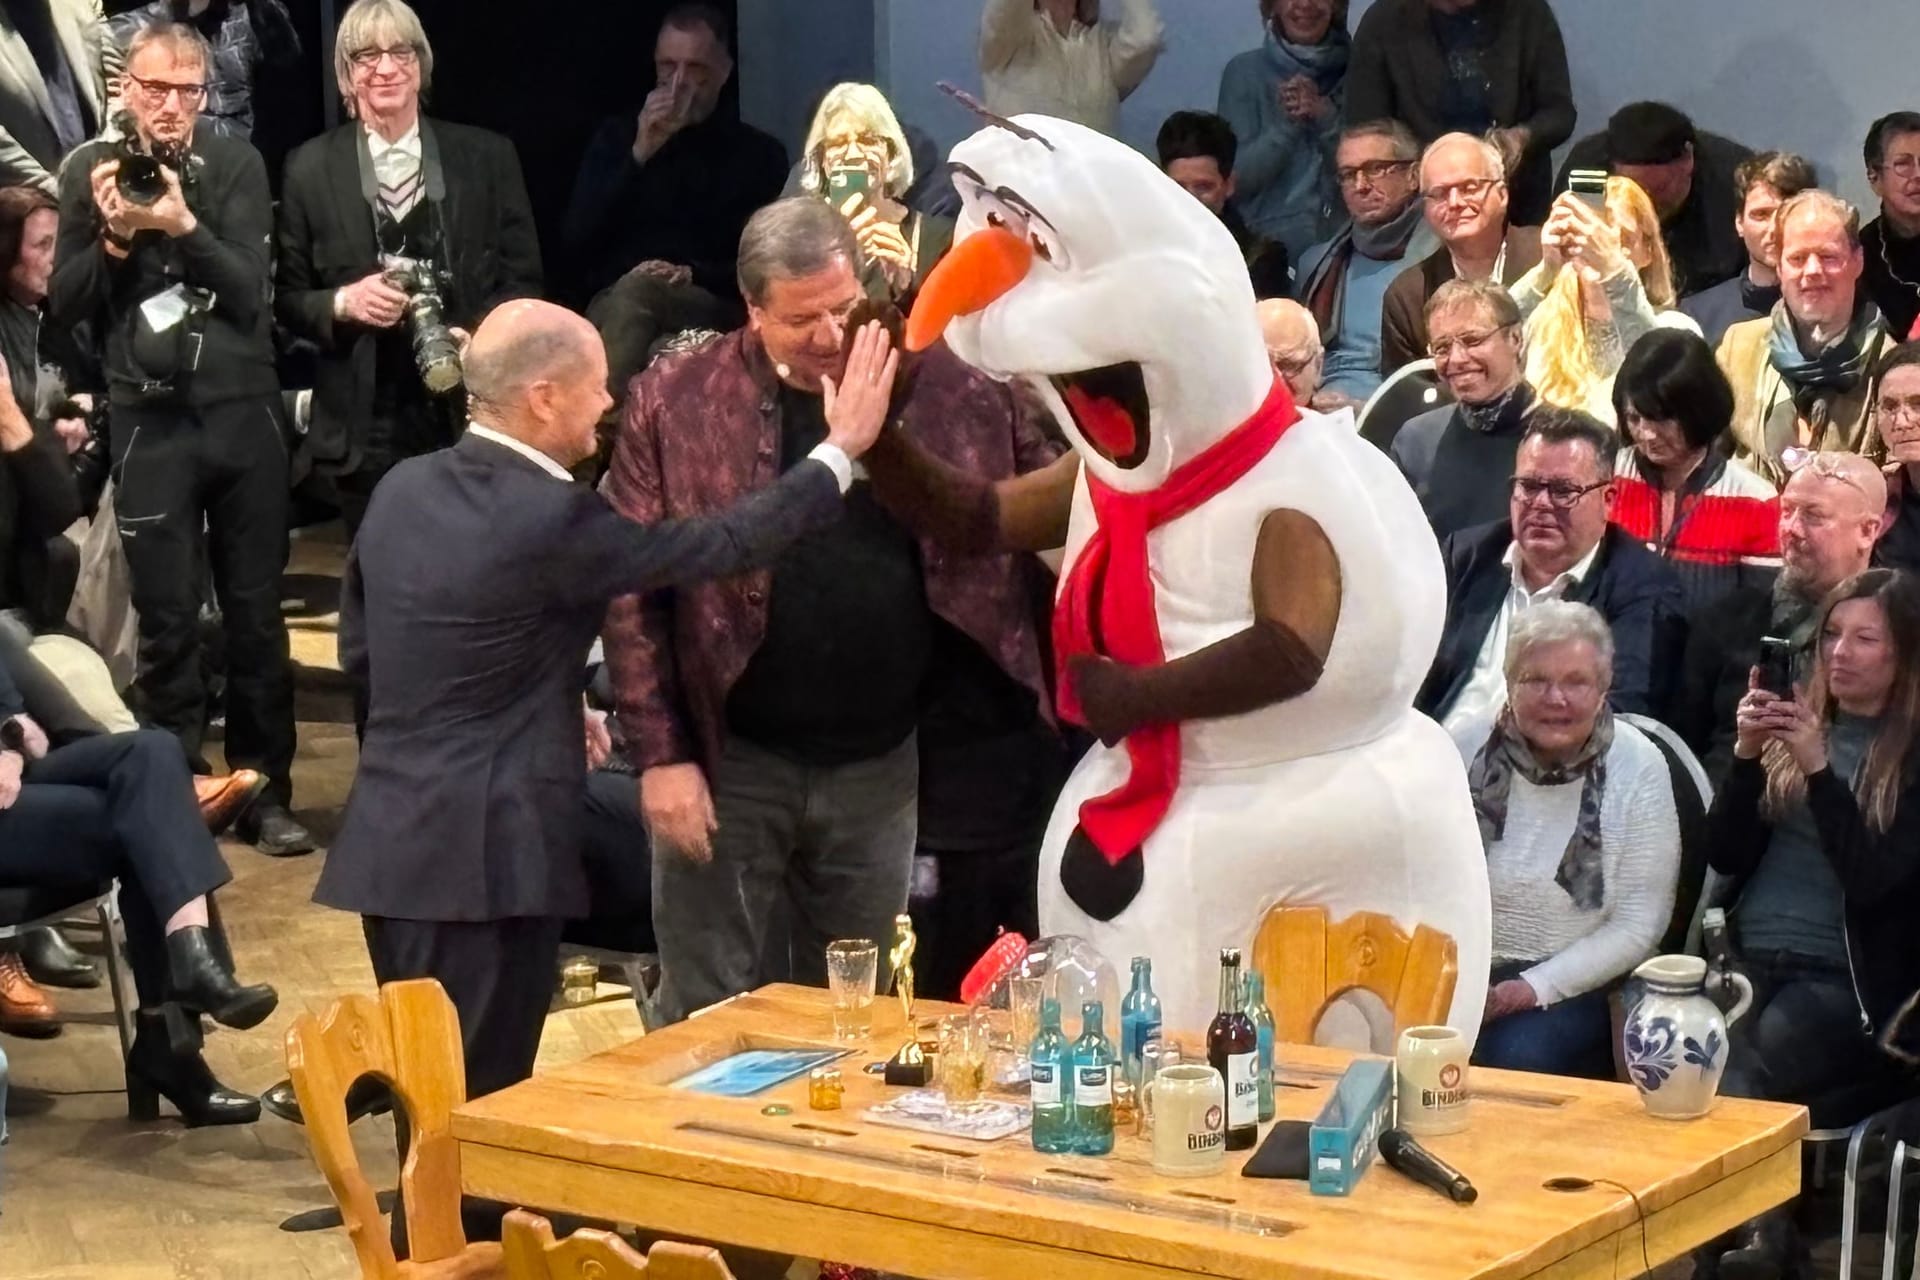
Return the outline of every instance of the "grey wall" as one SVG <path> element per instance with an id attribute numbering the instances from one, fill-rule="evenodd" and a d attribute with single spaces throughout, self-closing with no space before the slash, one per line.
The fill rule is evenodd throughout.
<path id="1" fill-rule="evenodd" d="M 875 82 L 876 3 L 884 5 L 887 0 L 738 0 L 741 118 L 780 139 L 792 157 L 797 157 L 815 106 L 828 87 L 843 81 Z"/>

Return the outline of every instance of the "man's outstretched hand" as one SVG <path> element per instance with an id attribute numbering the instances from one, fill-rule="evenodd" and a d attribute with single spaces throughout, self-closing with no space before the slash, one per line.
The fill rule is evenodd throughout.
<path id="1" fill-rule="evenodd" d="M 828 428 L 827 442 L 841 449 L 849 459 L 860 457 L 875 442 L 886 422 L 900 359 L 884 326 L 877 321 L 869 321 L 856 333 L 842 378 L 837 385 L 831 377 L 823 379 L 824 410 Z"/>

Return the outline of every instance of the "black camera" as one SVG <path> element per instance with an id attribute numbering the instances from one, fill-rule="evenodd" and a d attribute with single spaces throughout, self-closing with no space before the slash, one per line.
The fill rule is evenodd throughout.
<path id="1" fill-rule="evenodd" d="M 114 144 L 114 157 L 119 163 L 115 184 L 122 197 L 130 203 L 144 207 L 152 205 L 166 195 L 168 188 L 162 165 L 173 168 L 185 184 L 188 172 L 184 146 L 156 142 L 150 148 L 143 145 L 132 113 L 124 110 L 114 116 L 114 126 L 120 136 Z"/>
<path id="2" fill-rule="evenodd" d="M 385 281 L 408 295 L 406 316 L 416 366 L 425 386 L 436 394 L 449 392 L 461 385 L 462 375 L 459 345 L 445 322 L 441 275 L 429 261 L 386 253 L 381 259 Z"/>

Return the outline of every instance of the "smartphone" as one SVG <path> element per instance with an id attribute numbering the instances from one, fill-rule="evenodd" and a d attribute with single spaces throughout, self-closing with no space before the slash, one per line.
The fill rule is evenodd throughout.
<path id="1" fill-rule="evenodd" d="M 1795 648 L 1791 642 L 1783 638 L 1765 635 L 1760 641 L 1759 668 L 1759 687 L 1779 698 L 1790 699 L 1795 696 L 1794 680 Z"/>
<path id="2" fill-rule="evenodd" d="M 850 198 L 857 194 L 870 201 L 871 173 L 865 166 L 845 166 L 834 168 L 828 172 L 824 196 L 837 209 L 843 207 Z"/>
<path id="3" fill-rule="evenodd" d="M 1577 169 L 1569 171 L 1567 190 L 1583 200 L 1596 210 L 1604 212 L 1608 174 L 1600 170 Z"/>

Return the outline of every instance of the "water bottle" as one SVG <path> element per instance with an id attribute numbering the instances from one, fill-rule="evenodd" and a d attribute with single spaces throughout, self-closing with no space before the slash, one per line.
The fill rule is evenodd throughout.
<path id="1" fill-rule="evenodd" d="M 1132 988 L 1121 1003 L 1122 1054 L 1123 1068 L 1127 1078 L 1136 1088 L 1142 1085 L 1142 1052 L 1146 1043 L 1159 1035 L 1162 1025 L 1161 1004 L 1151 985 L 1151 960 L 1143 955 L 1132 958 Z"/>
<path id="2" fill-rule="evenodd" d="M 1249 972 L 1246 977 L 1246 1011 L 1254 1023 L 1257 1041 L 1257 1077 L 1258 1095 L 1257 1112 L 1259 1121 L 1263 1123 L 1272 1120 L 1275 1114 L 1274 1078 L 1275 1068 L 1275 1021 L 1264 997 L 1264 978 L 1257 972 Z"/>
<path id="3" fill-rule="evenodd" d="M 1067 1154 L 1075 1151 L 1071 1078 L 1072 1062 L 1070 1047 L 1061 1026 L 1061 1012 L 1058 1000 L 1048 999 L 1042 1002 L 1040 1030 L 1029 1050 L 1031 1069 L 1030 1099 L 1032 1108 L 1032 1141 L 1035 1150 L 1046 1154 Z"/>
<path id="4" fill-rule="evenodd" d="M 1114 1143 L 1114 1121 L 1113 1076 L 1117 1063 L 1113 1045 L 1104 1032 L 1104 1007 L 1101 1001 L 1086 1001 L 1083 1006 L 1083 1032 L 1071 1047 L 1073 1101 L 1072 1105 L 1074 1150 L 1083 1155 L 1105 1155 L 1111 1153 Z"/>

